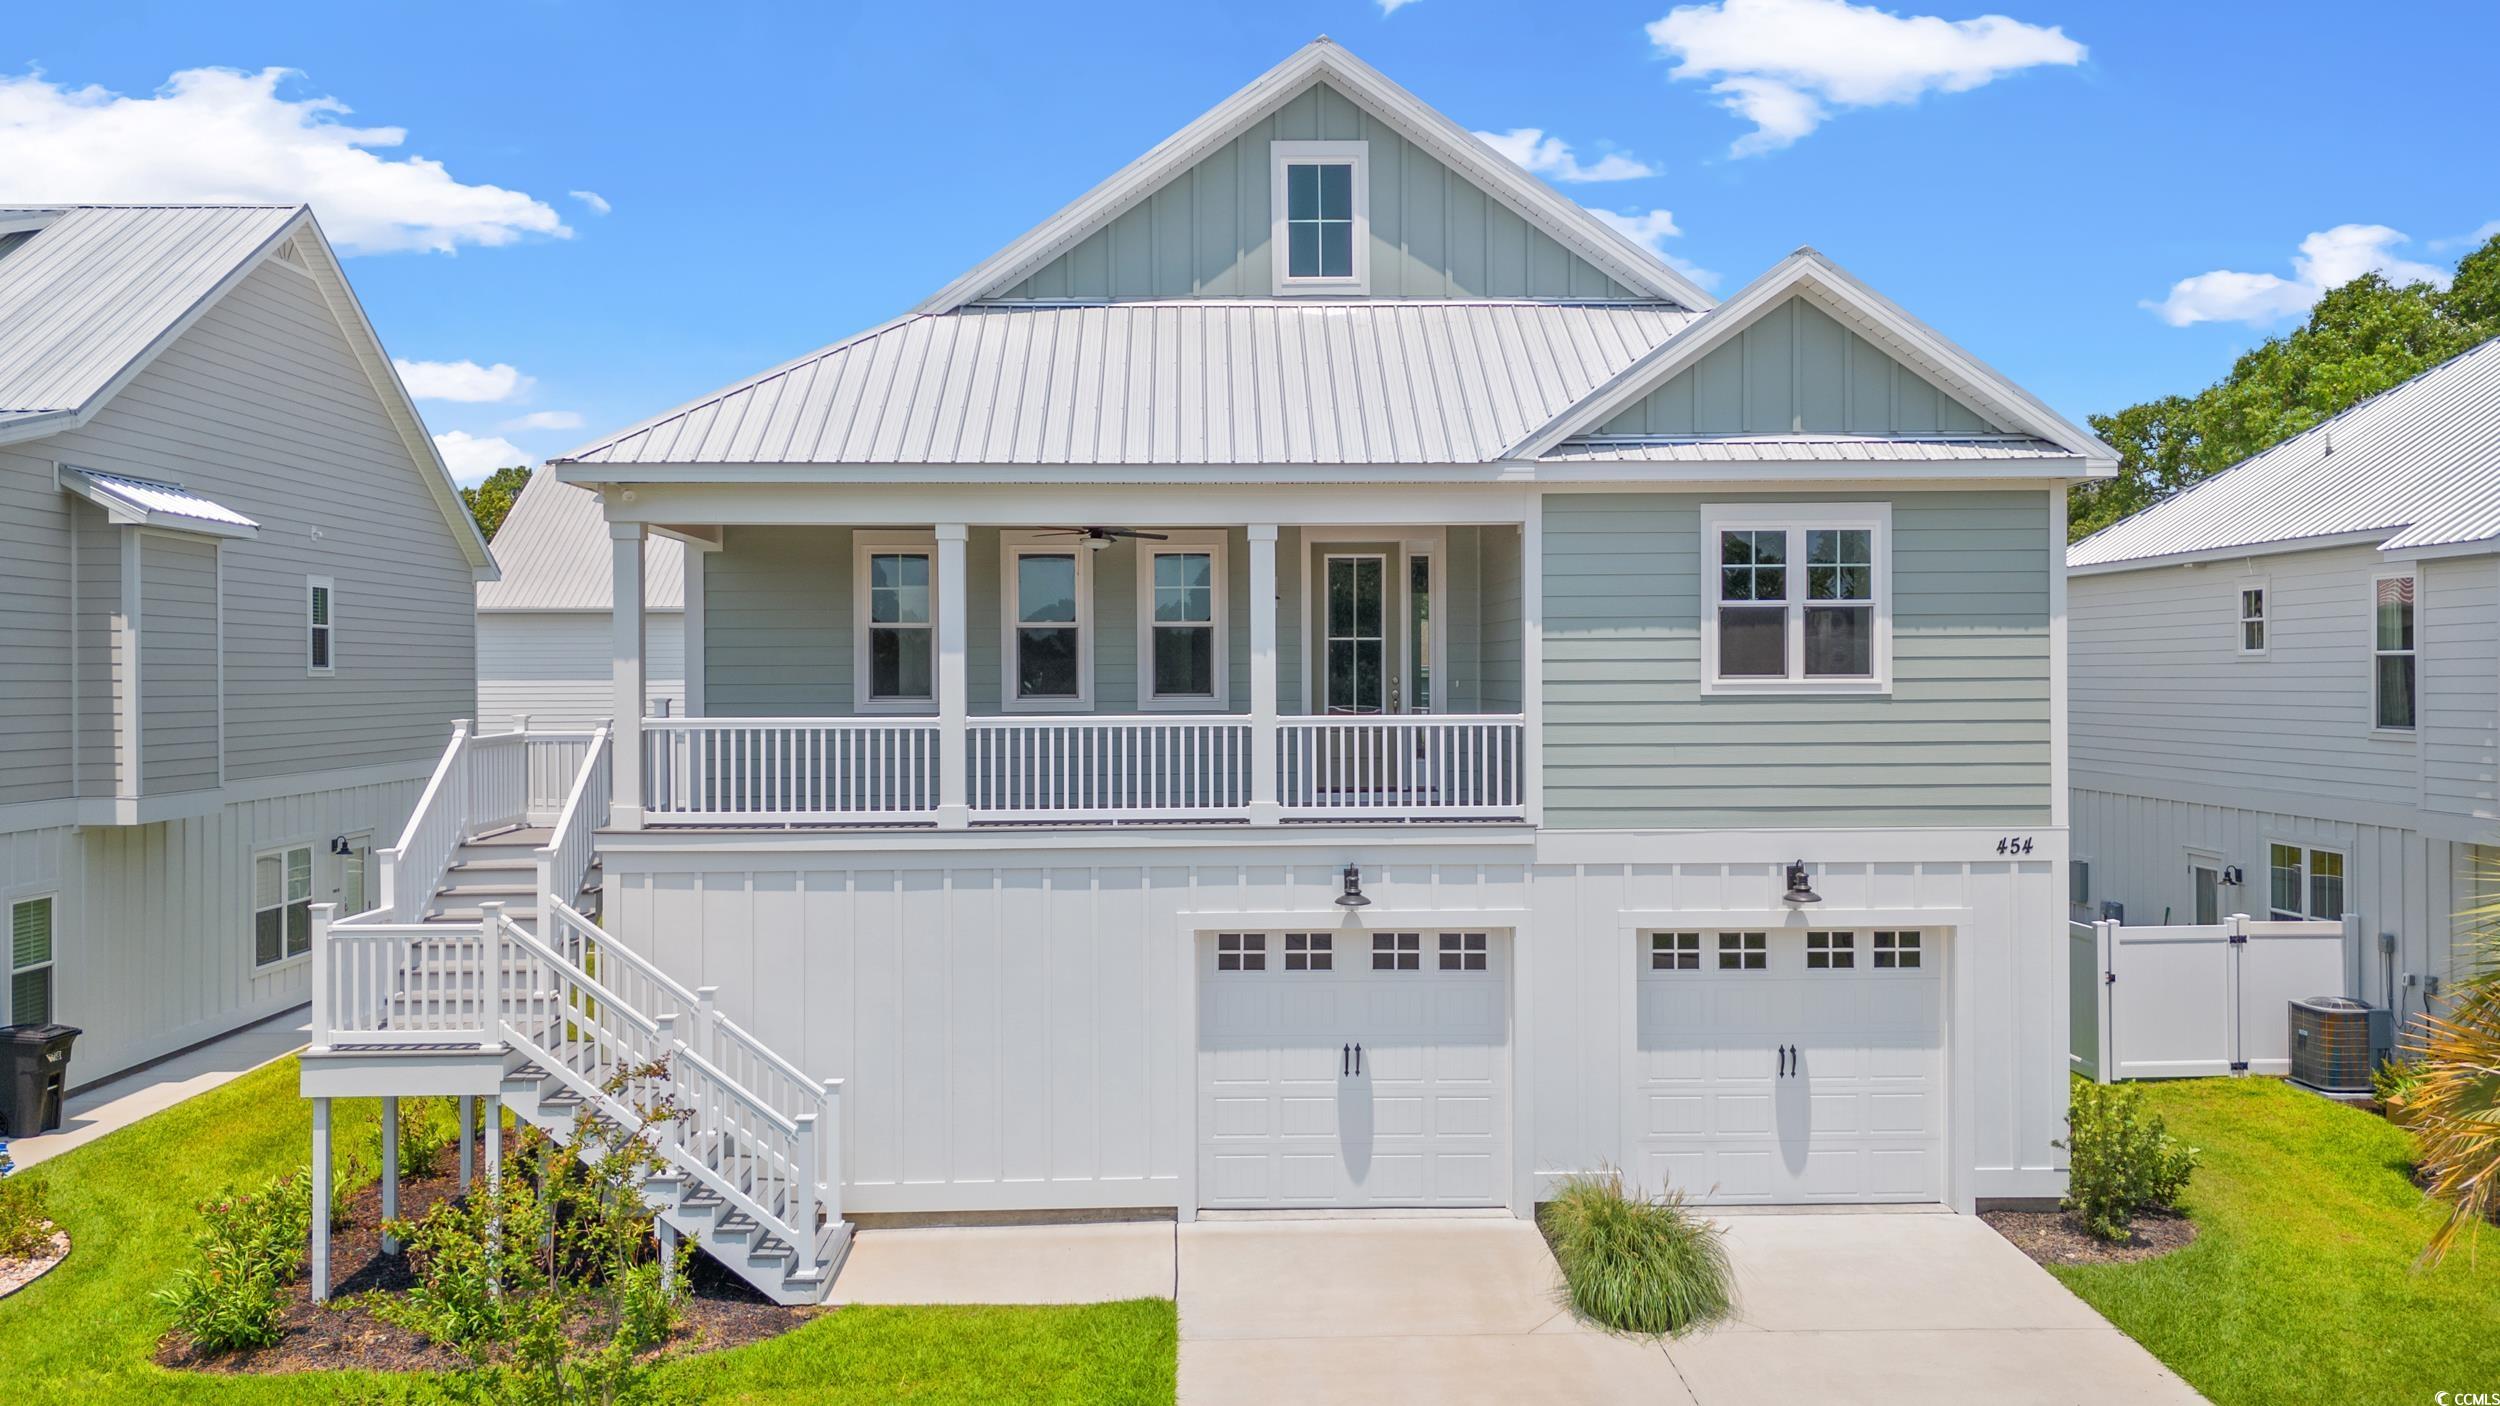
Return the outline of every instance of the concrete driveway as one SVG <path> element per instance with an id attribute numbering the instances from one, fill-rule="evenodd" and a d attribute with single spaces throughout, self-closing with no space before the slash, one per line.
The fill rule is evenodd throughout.
<path id="1" fill-rule="evenodd" d="M 1740 1215 L 1723 1217 L 1739 1281 L 1737 1318 L 1709 1332 L 1661 1344 L 1593 1332 L 1561 1306 L 1558 1271 L 1534 1227 L 1510 1218 L 1209 1219 L 1177 1228 L 1181 1400 L 1194 1406 L 1236 1402 L 1550 1402 L 1739 1403 L 1846 1400 L 1859 1403 L 2196 1402 L 2202 1398 L 1978 1220 L 1941 1212 Z"/>

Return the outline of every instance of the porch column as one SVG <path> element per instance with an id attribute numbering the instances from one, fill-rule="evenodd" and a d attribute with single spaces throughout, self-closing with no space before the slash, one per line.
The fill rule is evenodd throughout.
<path id="1" fill-rule="evenodd" d="M 684 691 L 683 716 L 691 718 L 707 716 L 705 701 L 705 577 L 709 551 L 690 540 L 684 547 L 683 576 L 683 617 Z"/>
<path id="2" fill-rule="evenodd" d="M 1276 524 L 1252 524 L 1246 528 L 1249 550 L 1249 601 L 1251 753 L 1249 819 L 1253 825 L 1274 825 L 1280 822 L 1278 771 L 1277 544 L 1279 532 Z"/>
<path id="3" fill-rule="evenodd" d="M 1525 519 L 1521 525 L 1521 601 L 1522 619 L 1521 704 L 1523 719 L 1523 757 L 1525 818 L 1531 825 L 1542 825 L 1544 801 L 1543 732 L 1543 620 L 1542 497 L 1532 492 L 1526 499 Z"/>
<path id="4" fill-rule="evenodd" d="M 621 830 L 640 830 L 643 816 L 643 720 L 647 704 L 644 590 L 644 525 L 611 521 L 614 718 L 610 825 Z"/>
<path id="5" fill-rule="evenodd" d="M 935 526 L 937 558 L 936 605 L 936 686 L 939 718 L 938 745 L 939 790 L 936 820 L 940 829 L 968 829 L 967 678 L 966 524 L 942 523 Z"/>

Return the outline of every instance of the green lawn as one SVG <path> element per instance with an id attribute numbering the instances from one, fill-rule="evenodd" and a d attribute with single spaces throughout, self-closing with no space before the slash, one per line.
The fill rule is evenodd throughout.
<path id="1" fill-rule="evenodd" d="M 2338 1105 L 2271 1079 L 2171 1081 L 2144 1085 L 2149 1106 L 2167 1118 L 2171 1132 L 2204 1151 L 2186 1203 L 2200 1234 L 2193 1246 L 2154 1261 L 2054 1270 L 2060 1279 L 2219 1406 L 2276 1406 L 2288 1402 L 2429 1402 L 2439 1390 L 2500 1391 L 2500 1239 L 2486 1238 L 2480 1265 L 2468 1243 L 2437 1269 L 2416 1269 L 2414 1261 L 2439 1216 L 2408 1179 L 2408 1137 L 2372 1113 Z"/>
<path id="2" fill-rule="evenodd" d="M 0 1304 L 0 1399 L 13 1403 L 235 1403 L 394 1402 L 432 1399 L 421 1379 L 354 1374 L 242 1377 L 167 1372 L 150 1361 L 166 1317 L 151 1295 L 189 1255 L 195 1202 L 235 1183 L 251 1184 L 305 1161 L 309 1144 L 309 1106 L 296 1096 L 296 1067 L 290 1059 L 23 1173 L 48 1185 L 53 1212 L 74 1238 L 71 1258 L 51 1274 Z M 1087 1307 L 845 1309 L 774 1340 L 680 1363 L 680 1385 L 696 1400 L 742 1403 L 1001 1402 L 1170 1403 L 1175 1391 L 1177 1324 L 1170 1301 L 1143 1300 Z M 370 1149 L 376 1112 L 372 1102 L 339 1104 L 338 1141 L 342 1149 Z"/>

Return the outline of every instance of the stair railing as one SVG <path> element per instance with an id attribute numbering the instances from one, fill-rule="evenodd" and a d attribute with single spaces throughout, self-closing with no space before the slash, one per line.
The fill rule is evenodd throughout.
<path id="1" fill-rule="evenodd" d="M 552 827 L 549 842 L 536 853 L 537 913 L 551 915 L 559 902 L 569 907 L 578 902 L 596 849 L 596 833 L 607 824 L 611 800 L 612 724 L 602 724 L 591 737 L 586 752 Z M 552 923 L 542 916 L 542 931 L 552 931 Z"/>
<path id="2" fill-rule="evenodd" d="M 469 837 L 472 723 L 468 720 L 455 721 L 450 740 L 396 845 L 379 853 L 381 908 L 390 923 L 405 924 L 417 922 L 438 888 L 456 851 Z"/>

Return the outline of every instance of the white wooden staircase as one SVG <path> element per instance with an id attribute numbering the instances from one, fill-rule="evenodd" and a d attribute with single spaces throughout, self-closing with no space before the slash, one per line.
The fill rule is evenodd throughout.
<path id="1" fill-rule="evenodd" d="M 605 1087 L 619 1068 L 665 1064 L 656 1089 L 682 1116 L 652 1126 L 666 1167 L 643 1187 L 657 1218 L 779 1304 L 822 1302 L 847 1254 L 851 1228 L 840 1216 L 839 1081 L 817 1081 L 716 1011 L 712 988 L 690 989 L 616 940 L 578 905 L 598 884 L 594 834 L 608 812 L 608 733 L 532 733 L 472 737 L 460 728 L 397 849 L 383 853 L 383 908 L 342 918 L 317 907 L 313 940 L 314 1039 L 303 1060 L 308 1095 L 486 1093 L 561 1143 L 577 1145 L 587 1111 L 632 1128 L 642 1114 Z M 541 772 L 563 763 L 573 772 L 556 808 L 538 805 Z"/>

